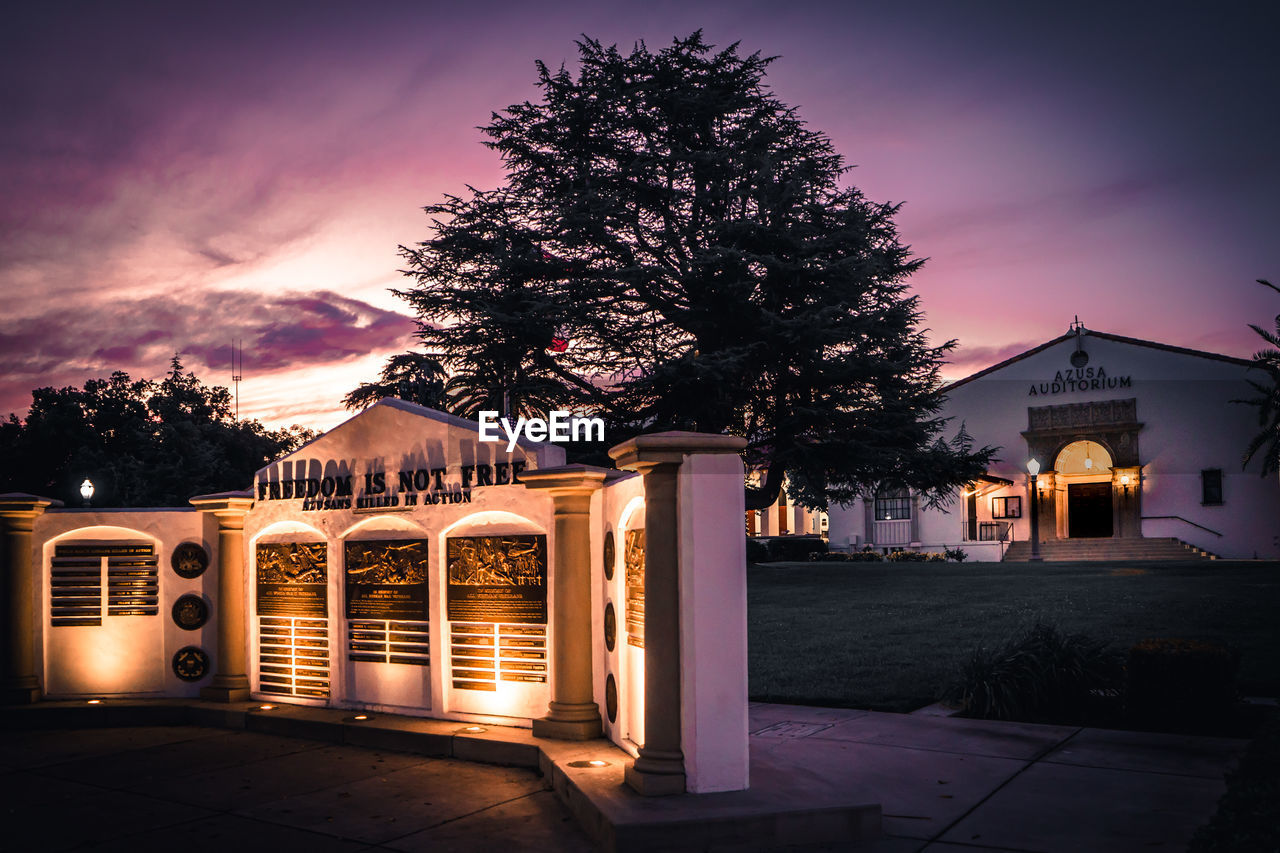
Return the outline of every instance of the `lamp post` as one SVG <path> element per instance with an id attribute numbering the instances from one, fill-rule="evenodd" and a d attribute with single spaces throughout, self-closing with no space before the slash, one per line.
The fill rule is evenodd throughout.
<path id="1" fill-rule="evenodd" d="M 83 500 L 83 506 L 88 508 L 91 504 L 91 499 L 95 492 L 95 487 L 89 479 L 86 477 L 78 489 Z"/>
<path id="2" fill-rule="evenodd" d="M 1121 475 L 1120 480 L 1122 491 L 1120 498 L 1120 509 L 1118 515 L 1119 525 L 1119 534 L 1122 538 L 1127 534 L 1125 521 L 1128 511 L 1128 500 L 1130 492 L 1130 475 L 1126 473 Z"/>
<path id="3" fill-rule="evenodd" d="M 1042 561 L 1039 544 L 1039 505 L 1037 480 L 1040 469 L 1040 463 L 1033 458 L 1028 461 L 1027 468 L 1030 476 L 1031 496 L 1031 522 L 1030 526 L 1031 550 L 1030 561 Z"/>

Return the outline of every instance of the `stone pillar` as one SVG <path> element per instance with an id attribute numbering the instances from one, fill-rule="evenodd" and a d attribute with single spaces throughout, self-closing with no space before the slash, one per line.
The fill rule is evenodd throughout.
<path id="1" fill-rule="evenodd" d="M 624 771 L 627 784 L 643 795 L 683 794 L 687 785 L 681 741 L 683 707 L 681 700 L 681 653 L 678 477 L 680 467 L 690 453 L 739 453 L 746 445 L 744 438 L 686 432 L 669 432 L 638 436 L 608 451 L 620 468 L 643 473 L 645 498 L 645 687 L 644 718 L 645 744 L 640 747 L 638 759 Z"/>
<path id="2" fill-rule="evenodd" d="M 1040 473 L 1038 480 L 1040 488 L 1039 499 L 1040 514 L 1039 523 L 1040 537 L 1043 542 L 1058 540 L 1064 538 L 1066 514 L 1059 511 L 1059 502 L 1065 503 L 1065 491 L 1058 491 L 1056 477 L 1056 471 L 1051 470 Z"/>
<path id="3" fill-rule="evenodd" d="M 574 465 L 521 473 L 521 482 L 526 488 L 545 490 L 554 502 L 554 556 L 551 622 L 551 678 L 552 696 L 546 716 L 532 722 L 534 736 L 586 741 L 602 735 L 602 723 L 599 709 L 594 700 L 593 673 L 590 512 L 592 494 L 602 488 L 607 470 L 588 466 Z"/>
<path id="4" fill-rule="evenodd" d="M 1113 467 L 1113 493 L 1114 523 L 1113 536 L 1121 538 L 1142 538 L 1141 505 L 1141 467 Z"/>
<path id="5" fill-rule="evenodd" d="M 229 492 L 194 497 L 189 502 L 201 511 L 215 515 L 219 526 L 218 557 L 218 599 L 216 603 L 218 650 L 216 670 L 211 685 L 200 690 L 201 698 L 214 701 L 231 702 L 248 700 L 250 691 L 247 675 L 247 645 L 243 529 L 245 515 L 254 504 L 251 492 Z"/>
<path id="6" fill-rule="evenodd" d="M 3 538 L 3 582 L 0 586 L 0 616 L 3 620 L 3 655 L 0 661 L 0 704 L 28 704 L 39 700 L 42 693 L 36 673 L 35 641 L 37 626 L 37 584 L 33 559 L 33 530 L 35 519 L 51 506 L 60 507 L 62 502 L 23 493 L 0 494 L 0 534 Z"/>

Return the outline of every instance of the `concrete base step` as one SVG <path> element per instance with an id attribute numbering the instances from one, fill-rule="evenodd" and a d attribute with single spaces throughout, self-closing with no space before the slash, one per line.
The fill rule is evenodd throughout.
<path id="1" fill-rule="evenodd" d="M 1040 546 L 1040 554 L 1045 561 L 1065 562 L 1070 561 L 1111 561 L 1134 560 L 1185 561 L 1199 561 L 1217 559 L 1215 555 L 1172 537 L 1158 538 L 1118 539 L 1076 539 L 1043 541 Z M 1031 543 L 1025 541 L 1011 543 L 1004 557 L 1004 561 L 1025 561 L 1031 558 Z"/>

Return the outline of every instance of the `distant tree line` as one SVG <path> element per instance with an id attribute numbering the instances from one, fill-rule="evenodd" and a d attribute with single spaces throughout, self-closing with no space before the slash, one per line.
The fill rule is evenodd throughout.
<path id="1" fill-rule="evenodd" d="M 126 372 L 116 371 L 109 378 L 88 380 L 82 388 L 39 388 L 32 392 L 32 405 L 23 420 L 14 415 L 0 425 L 0 492 L 27 492 L 80 505 L 79 486 L 87 477 L 95 486 L 94 507 L 183 506 L 194 495 L 249 488 L 255 471 L 309 439 L 315 434 L 298 426 L 272 431 L 255 420 L 238 420 L 233 416 L 230 392 L 226 387 L 205 385 L 174 356 L 169 373 L 161 381 L 133 380 Z"/>

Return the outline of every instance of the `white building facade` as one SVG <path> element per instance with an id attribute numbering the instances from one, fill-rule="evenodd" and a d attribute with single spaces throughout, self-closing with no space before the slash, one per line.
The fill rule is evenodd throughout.
<path id="1" fill-rule="evenodd" d="M 1275 476 L 1262 477 L 1258 459 L 1242 469 L 1241 455 L 1258 428 L 1257 409 L 1233 401 L 1256 395 L 1246 380 L 1260 378 L 1245 360 L 1080 328 L 957 382 L 946 388 L 950 434 L 964 425 L 976 445 L 1000 448 L 986 475 L 937 509 L 907 492 L 885 493 L 830 510 L 830 542 L 833 550 L 941 550 L 960 547 L 974 560 L 1027 557 L 1033 508 L 1038 506 L 1039 536 L 1046 559 L 1066 559 L 1087 545 L 1095 556 L 1155 555 L 1157 543 L 1177 542 L 1206 553 L 1230 559 L 1280 559 L 1280 484 Z M 1033 500 L 1027 463 L 1038 461 L 1037 494 Z"/>

